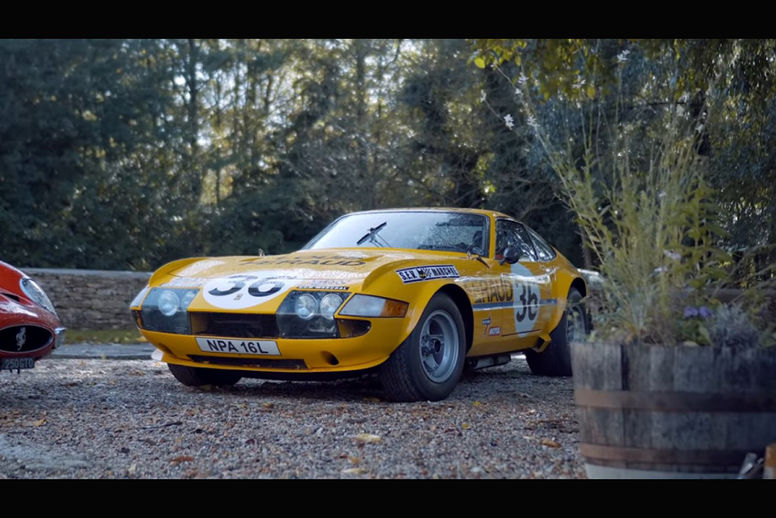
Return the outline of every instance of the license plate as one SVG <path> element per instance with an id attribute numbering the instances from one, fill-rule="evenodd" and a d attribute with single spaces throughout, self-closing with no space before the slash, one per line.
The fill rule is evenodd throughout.
<path id="1" fill-rule="evenodd" d="M 205 352 L 260 355 L 271 355 L 278 356 L 280 353 L 276 342 L 268 340 L 251 340 L 199 337 L 196 339 L 200 349 Z"/>
<path id="2" fill-rule="evenodd" d="M 5 370 L 11 370 L 30 369 L 34 368 L 34 363 L 35 363 L 33 358 L 26 357 L 24 358 L 4 358 L 0 364 L 0 371 Z"/>

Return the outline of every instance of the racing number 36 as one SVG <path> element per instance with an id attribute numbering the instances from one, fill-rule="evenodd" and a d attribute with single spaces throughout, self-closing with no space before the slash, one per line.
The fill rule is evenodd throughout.
<path id="1" fill-rule="evenodd" d="M 519 304 L 515 312 L 515 318 L 517 322 L 522 322 L 527 316 L 529 321 L 535 321 L 538 315 L 538 310 L 539 296 L 538 289 L 534 286 L 524 284 L 516 286 L 516 293 L 519 293 Z"/>
<path id="2" fill-rule="evenodd" d="M 215 296 L 226 296 L 242 291 L 248 282 L 254 281 L 248 288 L 248 294 L 254 297 L 267 297 L 281 290 L 284 286 L 284 282 L 278 279 L 272 279 L 260 278 L 254 275 L 236 275 L 223 279 L 233 285 L 225 290 L 218 287 L 209 290 L 208 293 Z"/>
<path id="3" fill-rule="evenodd" d="M 294 283 L 293 279 L 274 271 L 249 272 L 213 279 L 203 286 L 204 297 L 207 303 L 220 308 L 232 310 L 239 310 L 265 303 L 287 291 Z"/>
<path id="4" fill-rule="evenodd" d="M 539 315 L 539 309 L 540 293 L 539 288 L 536 284 L 526 283 L 516 283 L 514 287 L 515 298 L 514 309 L 514 318 L 515 328 L 517 333 L 528 333 L 533 332 Z"/>

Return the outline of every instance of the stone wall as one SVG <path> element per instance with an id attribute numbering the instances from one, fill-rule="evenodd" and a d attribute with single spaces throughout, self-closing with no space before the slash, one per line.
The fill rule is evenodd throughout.
<path id="1" fill-rule="evenodd" d="M 146 284 L 151 276 L 151 272 L 112 271 L 57 269 L 20 268 L 29 276 L 39 284 L 48 295 L 65 327 L 72 329 L 119 329 L 134 328 L 134 323 L 129 312 L 129 304 L 135 296 Z"/>

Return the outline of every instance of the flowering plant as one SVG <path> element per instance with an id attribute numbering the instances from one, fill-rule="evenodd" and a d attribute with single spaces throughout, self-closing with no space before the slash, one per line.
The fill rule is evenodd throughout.
<path id="1" fill-rule="evenodd" d="M 708 345 L 712 342 L 707 324 L 714 314 L 707 306 L 703 305 L 699 307 L 685 306 L 682 317 L 677 323 L 677 337 L 683 343 L 689 345 L 695 344 L 700 345 Z"/>
<path id="2" fill-rule="evenodd" d="M 493 60 L 479 52 L 474 61 L 481 69 L 489 65 L 515 88 L 516 111 L 506 114 L 490 103 L 484 91 L 480 99 L 509 131 L 525 131 L 526 125 L 543 150 L 558 179 L 559 192 L 575 215 L 585 249 L 590 252 L 600 272 L 601 286 L 594 294 L 599 311 L 593 315 L 594 334 L 606 340 L 621 342 L 716 344 L 736 341 L 722 331 L 733 329 L 743 337 L 739 342 L 755 343 L 751 318 L 741 305 L 723 304 L 717 292 L 727 283 L 737 266 L 731 254 L 722 245 L 727 233 L 717 222 L 716 194 L 708 182 L 708 153 L 701 153 L 710 107 L 693 114 L 680 102 L 633 104 L 624 93 L 640 74 L 648 84 L 643 91 L 648 97 L 674 99 L 677 93 L 670 85 L 650 83 L 643 55 L 622 49 L 607 69 L 613 72 L 612 82 L 604 88 L 594 83 L 595 75 L 576 77 L 571 88 L 555 99 L 578 112 L 559 123 L 550 105 L 535 102 L 535 98 L 549 99 L 549 92 L 523 71 L 511 79 L 499 66 L 514 59 L 520 71 L 519 55 L 496 43 Z M 744 285 L 742 301 L 758 290 L 755 284 Z M 776 268 L 758 276 L 776 281 Z M 640 66 L 631 66 L 631 61 L 638 57 Z"/>
<path id="3" fill-rule="evenodd" d="M 740 304 L 726 303 L 728 304 L 719 304 L 713 309 L 703 306 L 698 307 L 690 306 L 685 307 L 682 318 L 678 324 L 678 335 L 683 344 L 690 345 L 745 346 L 760 345 L 764 346 L 773 345 L 774 333 L 763 332 L 755 325 L 749 312 Z"/>

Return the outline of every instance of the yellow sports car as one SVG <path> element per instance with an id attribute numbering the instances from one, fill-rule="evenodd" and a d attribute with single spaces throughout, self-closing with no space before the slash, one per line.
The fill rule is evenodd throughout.
<path id="1" fill-rule="evenodd" d="M 570 262 L 527 226 L 501 213 L 483 210 L 430 208 L 367 211 L 347 214 L 334 221 L 300 250 L 286 255 L 191 258 L 171 262 L 157 270 L 129 307 L 141 332 L 158 350 L 155 356 L 168 364 L 173 375 L 185 385 L 234 385 L 241 377 L 315 379 L 373 371 L 379 376 L 387 399 L 404 401 L 444 399 L 453 391 L 465 367 L 478 368 L 506 363 L 515 351 L 524 351 L 532 372 L 548 375 L 571 375 L 569 342 L 587 332 L 589 324 L 582 302 L 587 290 L 583 276 Z"/>

